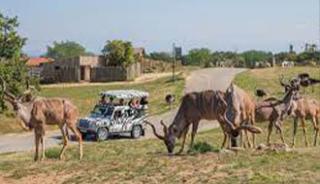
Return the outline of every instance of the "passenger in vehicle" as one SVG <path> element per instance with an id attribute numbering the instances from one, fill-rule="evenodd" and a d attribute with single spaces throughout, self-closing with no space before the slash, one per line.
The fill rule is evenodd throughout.
<path id="1" fill-rule="evenodd" d="M 142 97 L 140 101 L 140 106 L 142 107 L 139 107 L 143 110 L 149 109 L 148 108 L 148 102 L 146 97 Z"/>
<path id="2" fill-rule="evenodd" d="M 112 97 L 109 98 L 109 103 L 106 104 L 113 106 L 114 104 L 113 100 L 114 102 L 114 98 Z"/>
<path id="3" fill-rule="evenodd" d="M 107 103 L 106 99 L 106 95 L 102 95 L 102 96 L 99 102 L 100 105 L 106 105 Z"/>
<path id="4" fill-rule="evenodd" d="M 124 105 L 124 99 L 121 98 L 119 101 L 119 105 L 122 106 Z"/>

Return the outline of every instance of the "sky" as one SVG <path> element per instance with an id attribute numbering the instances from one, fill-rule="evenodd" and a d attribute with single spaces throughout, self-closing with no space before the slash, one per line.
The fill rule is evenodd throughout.
<path id="1" fill-rule="evenodd" d="M 215 51 L 221 51 L 226 50 L 239 52 L 252 49 L 276 52 L 289 50 L 289 44 L 293 44 L 296 51 L 300 51 L 306 42 L 313 43 L 318 43 L 319 37 L 319 0 L 208 0 L 0 0 L 0 11 L 7 16 L 17 16 L 20 23 L 18 30 L 23 36 L 28 38 L 24 51 L 30 55 L 35 56 L 45 53 L 47 46 L 51 45 L 53 41 L 69 40 L 78 42 L 87 48 L 87 50 L 98 54 L 107 40 L 119 39 L 131 41 L 135 47 L 145 47 L 147 52 L 160 51 L 171 51 L 173 43 L 182 47 L 184 53 L 193 48 L 200 48 L 205 47 Z"/>

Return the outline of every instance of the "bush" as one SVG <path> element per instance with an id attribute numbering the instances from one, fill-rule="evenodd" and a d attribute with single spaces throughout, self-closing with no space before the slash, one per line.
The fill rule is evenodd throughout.
<path id="1" fill-rule="evenodd" d="M 199 153 L 214 152 L 219 152 L 219 149 L 217 148 L 215 148 L 207 143 L 208 142 L 200 142 L 195 144 L 194 144 L 190 151 L 192 152 L 190 153 Z"/>

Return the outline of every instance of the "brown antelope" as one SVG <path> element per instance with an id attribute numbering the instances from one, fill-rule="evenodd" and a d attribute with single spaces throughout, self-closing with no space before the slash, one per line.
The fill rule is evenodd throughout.
<path id="1" fill-rule="evenodd" d="M 256 103 L 256 111 L 255 109 L 256 117 L 256 122 L 260 122 L 269 121 L 268 130 L 267 140 L 267 144 L 270 144 L 270 137 L 272 132 L 273 126 L 275 126 L 279 132 L 282 143 L 286 143 L 285 142 L 283 134 L 282 125 L 283 120 L 289 116 L 292 110 L 294 101 L 297 97 L 297 91 L 293 89 L 290 89 L 283 98 L 282 100 L 277 100 L 273 98 L 262 101 Z"/>
<path id="2" fill-rule="evenodd" d="M 172 154 L 174 150 L 176 138 L 181 138 L 183 135 L 183 143 L 180 152 L 183 150 L 185 139 L 190 125 L 192 124 L 193 127 L 192 130 L 190 148 L 192 148 L 195 135 L 196 134 L 199 122 L 201 119 L 212 120 L 218 120 L 224 133 L 224 140 L 222 146 L 224 147 L 227 141 L 228 137 L 227 135 L 234 131 L 239 131 L 242 129 L 249 129 L 250 131 L 254 131 L 254 127 L 246 126 L 241 126 L 236 130 L 232 129 L 230 125 L 227 125 L 224 119 L 224 115 L 226 107 L 224 97 L 224 93 L 220 91 L 215 91 L 209 90 L 207 91 L 199 92 L 195 92 L 187 94 L 183 97 L 182 102 L 172 124 L 168 127 L 161 121 L 163 128 L 164 135 L 158 134 L 153 124 L 146 122 L 148 124 L 152 127 L 153 132 L 157 138 L 163 140 L 167 148 L 168 153 Z"/>
<path id="3" fill-rule="evenodd" d="M 243 90 L 234 84 L 233 83 L 227 88 L 225 98 L 226 101 L 227 107 L 225 114 L 226 116 L 225 118 L 229 125 L 232 125 L 235 130 L 241 126 L 245 126 L 254 127 L 255 121 L 255 103 L 251 96 L 248 94 Z M 244 131 L 248 145 L 248 147 L 255 147 L 255 133 L 260 133 L 261 131 L 260 129 L 256 128 L 254 129 L 257 129 L 253 131 L 249 129 L 244 129 Z M 234 131 L 231 135 L 231 140 L 235 141 L 239 134 L 241 135 L 241 131 Z M 250 143 L 248 135 L 247 130 L 251 131 L 252 135 L 252 144 Z M 238 143 L 234 142 L 231 144 L 235 145 Z M 243 144 L 243 141 L 241 141 L 241 144 Z M 242 135 L 241 138 L 242 140 Z"/>
<path id="4" fill-rule="evenodd" d="M 79 155 L 81 160 L 83 154 L 82 149 L 82 140 L 81 136 L 76 127 L 76 124 L 78 116 L 78 111 L 76 106 L 75 106 L 68 100 L 60 98 L 40 98 L 30 99 L 32 101 L 24 102 L 21 97 L 17 97 L 9 92 L 6 88 L 5 81 L 1 78 L 4 97 L 3 97 L 5 101 L 9 102 L 12 106 L 17 116 L 22 120 L 22 124 L 25 128 L 34 129 L 35 139 L 35 154 L 34 159 L 36 162 L 39 158 L 39 149 L 40 143 L 42 153 L 40 158 L 42 161 L 45 157 L 45 125 L 58 125 L 61 131 L 63 139 L 63 147 L 58 158 L 63 159 L 64 157 L 64 153 L 66 149 L 68 144 L 68 140 L 65 125 L 73 131 L 79 142 Z"/>
<path id="5" fill-rule="evenodd" d="M 318 128 L 319 123 L 320 113 L 320 102 L 314 99 L 301 98 L 295 102 L 293 112 L 294 122 L 294 126 L 292 142 L 292 147 L 296 146 L 295 145 L 295 138 L 297 130 L 298 122 L 299 118 L 301 121 L 301 125 L 303 129 L 303 132 L 305 141 L 305 145 L 308 146 L 308 140 L 306 134 L 306 127 L 305 123 L 306 119 L 311 119 L 312 121 L 315 132 L 313 145 L 316 146 L 317 144 L 317 139 L 319 131 L 319 126 Z"/>

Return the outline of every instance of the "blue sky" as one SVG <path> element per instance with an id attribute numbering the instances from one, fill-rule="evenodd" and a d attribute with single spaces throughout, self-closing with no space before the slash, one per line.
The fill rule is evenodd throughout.
<path id="1" fill-rule="evenodd" d="M 317 43 L 319 38 L 319 0 L 207 0 L 0 0 L 0 11 L 6 15 L 13 16 L 17 15 L 20 22 L 19 32 L 28 38 L 27 44 L 24 48 L 25 52 L 34 55 L 45 53 L 47 45 L 50 45 L 53 41 L 68 40 L 76 41 L 82 44 L 90 51 L 99 53 L 106 40 L 121 39 L 132 41 L 134 46 L 145 47 L 148 52 L 155 51 L 170 51 L 173 42 L 183 47 L 184 52 L 192 48 L 207 47 L 213 50 L 224 50 L 241 51 L 251 49 L 257 49 L 277 52 L 287 50 L 290 43 L 294 44 L 296 50 L 300 50 L 306 42 Z"/>

